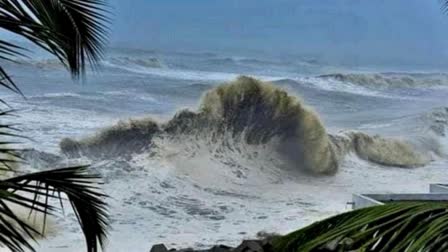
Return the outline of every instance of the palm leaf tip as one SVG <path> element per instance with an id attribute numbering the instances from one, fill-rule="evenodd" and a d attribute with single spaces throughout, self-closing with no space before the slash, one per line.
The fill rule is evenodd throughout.
<path id="1" fill-rule="evenodd" d="M 89 174 L 86 166 L 78 166 L 29 174 L 5 180 L 0 182 L 0 191 L 11 192 L 4 195 L 0 194 L 0 205 L 6 201 L 19 205 L 44 214 L 44 223 L 46 215 L 55 213 L 56 208 L 50 205 L 49 199 L 54 198 L 61 200 L 61 208 L 63 208 L 62 199 L 62 194 L 65 194 L 67 201 L 69 201 L 78 220 L 85 237 L 88 252 L 95 252 L 104 249 L 109 227 L 109 217 L 106 209 L 107 205 L 104 200 L 106 196 L 98 191 L 96 181 L 100 176 Z M 45 231 L 35 230 L 25 224 L 14 219 L 16 223 L 19 223 L 22 231 L 29 237 L 33 238 L 32 234 L 37 232 L 41 235 Z M 24 235 L 17 235 L 14 241 L 18 244 L 29 249 L 31 248 Z M 2 243 L 16 251 L 24 251 L 8 245 L 8 243 Z M 23 193 L 33 194 L 33 197 L 24 197 Z M 0 221 L 0 239 L 2 234 Z M 0 213 L 4 210 L 0 208 Z"/>
<path id="2" fill-rule="evenodd" d="M 106 26 L 109 22 L 107 15 L 106 4 L 104 0 L 0 0 L 0 27 L 25 38 L 56 56 L 69 70 L 75 79 L 84 75 L 87 63 L 94 69 L 103 55 L 108 30 Z M 74 210 L 85 236 L 88 251 L 95 252 L 104 247 L 109 225 L 107 212 L 103 194 L 98 192 L 95 182 L 99 177 L 87 173 L 87 167 L 74 167 L 25 175 L 7 180 L 0 180 L 0 243 L 13 251 L 24 251 L 24 248 L 34 251 L 33 247 L 28 243 L 28 238 L 34 238 L 34 234 L 41 234 L 45 231 L 36 230 L 16 216 L 6 203 L 12 203 L 29 209 L 33 212 L 38 212 L 46 216 L 53 213 L 57 209 L 49 204 L 49 199 L 54 198 L 59 199 L 63 208 L 61 195 L 65 195 Z M 20 158 L 15 149 L 8 147 L 12 142 L 2 141 L 0 145 L 0 170 L 11 170 L 10 164 L 18 162 Z M 0 59 L 12 61 L 18 56 L 23 56 L 23 48 L 0 39 Z M 20 94 L 22 94 L 5 70 L 0 65 L 0 85 Z M 0 137 L 21 137 L 9 128 L 2 124 L 0 128 Z M 0 110 L 0 116 L 6 115 Z M 17 225 L 21 231 L 16 230 Z M 44 216 L 44 228 L 46 220 Z M 0 102 L 6 104 L 2 99 Z"/>
<path id="3" fill-rule="evenodd" d="M 95 69 L 103 54 L 108 32 L 107 24 L 110 22 L 106 8 L 106 2 L 101 0 L 9 0 L 7 1 L 0 1 L 0 27 L 24 37 L 53 54 L 70 70 L 72 76 L 76 78 L 84 74 L 87 62 Z M 0 43 L 6 47 L 8 53 L 13 53 L 17 49 L 4 43 Z"/>

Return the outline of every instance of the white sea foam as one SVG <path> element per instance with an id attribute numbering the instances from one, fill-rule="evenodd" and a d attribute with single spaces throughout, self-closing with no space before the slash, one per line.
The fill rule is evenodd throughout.
<path id="1" fill-rule="evenodd" d="M 194 71 L 178 69 L 160 68 L 151 68 L 137 65 L 133 66 L 119 65 L 106 61 L 102 62 L 105 66 L 117 68 L 136 73 L 152 75 L 162 77 L 178 79 L 186 80 L 190 80 L 215 81 L 225 81 L 233 79 L 240 75 L 237 73 L 214 72 L 204 71 Z M 282 77 L 266 76 L 258 76 L 256 77 L 266 80 L 277 80 L 282 79 Z"/>
<path id="2" fill-rule="evenodd" d="M 258 231 L 286 233 L 317 220 L 349 209 L 345 202 L 351 201 L 351 193 L 414 192 L 427 192 L 429 183 L 446 182 L 448 178 L 446 167 L 448 163 L 442 154 L 423 167 L 412 169 L 400 169 L 380 165 L 367 160 L 373 148 L 364 145 L 360 148 L 363 155 L 350 151 L 341 162 L 337 173 L 333 176 L 311 176 L 296 173 L 284 168 L 282 160 L 272 149 L 262 145 L 255 146 L 244 142 L 221 141 L 214 145 L 205 139 L 192 135 L 181 138 L 170 138 L 162 134 L 151 142 L 152 153 L 145 151 L 131 155 L 130 160 L 116 154 L 114 158 L 98 160 L 84 158 L 65 160 L 63 164 L 77 162 L 93 164 L 92 170 L 101 174 L 105 179 L 104 190 L 111 197 L 107 199 L 110 207 L 112 227 L 107 251 L 147 251 L 154 243 L 165 243 L 171 247 L 204 247 L 218 243 L 237 244 L 241 239 L 253 238 Z M 26 133 L 37 140 L 33 147 L 43 148 L 47 151 L 57 153 L 57 145 L 64 136 L 75 139 L 93 135 L 101 128 L 115 125 L 119 119 L 127 119 L 134 111 L 112 115 L 103 113 L 96 107 L 81 109 L 59 106 L 52 101 L 64 101 L 64 97 L 77 98 L 97 96 L 109 99 L 129 99 L 129 103 L 147 101 L 147 109 L 152 110 L 159 101 L 172 102 L 147 90 L 133 89 L 134 73 L 140 74 L 150 82 L 152 76 L 176 79 L 189 90 L 200 91 L 215 87 L 215 83 L 235 78 L 236 74 L 199 71 L 188 71 L 147 66 L 132 66 L 126 75 L 133 79 L 125 79 L 120 83 L 128 93 L 120 89 L 92 94 L 46 90 L 31 98 L 50 98 L 50 102 L 29 102 L 12 100 L 12 105 L 21 110 L 22 117 L 16 120 L 24 124 Z M 367 95 L 373 102 L 371 107 L 382 106 L 380 97 L 388 96 L 387 90 L 345 81 L 315 77 L 299 77 L 292 75 L 287 77 L 295 80 L 300 85 L 306 85 L 319 94 L 314 103 L 318 111 L 338 105 L 331 102 L 337 94 L 332 91 L 343 92 L 357 116 L 332 108 L 332 116 L 348 122 L 361 120 L 357 115 L 364 115 L 370 119 L 360 130 L 397 136 L 407 141 L 418 151 L 437 151 L 438 145 L 446 146 L 446 108 L 422 114 L 418 111 L 406 110 L 405 105 L 383 110 L 384 114 L 371 112 L 369 107 L 359 111 L 363 104 L 357 104 Z M 62 232 L 42 242 L 37 251 L 78 252 L 84 238 L 78 229 L 75 217 L 70 211 L 64 218 L 56 218 L 56 223 Z M 161 109 L 161 117 L 168 117 L 172 111 L 166 106 Z M 381 139 L 372 139 L 373 146 L 382 146 L 385 142 Z M 44 163 L 39 168 L 51 168 L 57 165 Z M 420 99 L 411 100 L 418 108 L 422 103 Z M 121 109 L 123 104 L 112 104 L 111 109 Z M 374 158 L 382 157 L 377 151 L 373 151 Z M 178 99 L 183 98 L 183 92 L 179 92 Z M 227 135 L 220 135 L 226 139 L 233 139 Z M 323 122 L 328 115 L 322 114 Z M 121 71 L 113 71 L 117 76 Z M 433 96 L 423 97 L 430 100 Z M 147 136 L 142 134 L 140 140 Z"/>

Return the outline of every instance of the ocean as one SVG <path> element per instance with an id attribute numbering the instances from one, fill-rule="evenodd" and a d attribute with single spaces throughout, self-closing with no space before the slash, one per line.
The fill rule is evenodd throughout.
<path id="1" fill-rule="evenodd" d="M 153 244 L 164 243 L 172 247 L 205 247 L 220 243 L 234 245 L 247 238 L 253 238 L 261 231 L 284 234 L 326 217 L 349 210 L 352 193 L 427 192 L 430 183 L 447 182 L 447 167 L 448 75 L 440 70 L 394 69 L 378 66 L 335 66 L 310 57 L 274 57 L 255 52 L 244 56 L 220 52 L 179 52 L 115 48 L 109 50 L 96 72 L 88 71 L 86 79 L 74 82 L 64 68 L 55 60 L 44 56 L 23 60 L 19 64 L 2 63 L 25 94 L 26 99 L 5 90 L 0 91 L 3 98 L 18 111 L 12 122 L 19 123 L 23 133 L 32 138 L 24 147 L 37 149 L 25 171 L 49 169 L 55 165 L 90 164 L 92 171 L 101 174 L 104 180 L 103 190 L 107 194 L 112 227 L 107 251 L 148 251 Z M 51 218 L 52 231 L 47 240 L 39 242 L 38 251 L 80 251 L 83 238 L 73 212 Z M 62 160 L 55 164 L 48 161 L 48 156 L 57 156 Z"/>

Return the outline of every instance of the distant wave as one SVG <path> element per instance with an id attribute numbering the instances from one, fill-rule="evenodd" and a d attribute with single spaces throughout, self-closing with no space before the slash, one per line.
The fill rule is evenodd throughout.
<path id="1" fill-rule="evenodd" d="M 57 93 L 47 93 L 39 95 L 34 95 L 28 96 L 28 99 L 32 99 L 47 98 L 61 98 L 72 97 L 76 97 L 81 98 L 82 96 L 81 94 L 69 92 L 59 92 Z"/>
<path id="2" fill-rule="evenodd" d="M 290 68 L 293 67 L 318 67 L 317 62 L 312 60 L 308 61 L 307 60 L 303 61 L 287 61 L 273 60 L 256 58 L 244 57 L 235 56 L 233 57 L 216 57 L 207 59 L 207 62 L 218 65 L 232 65 L 236 66 L 257 67 L 257 68 L 264 67 L 277 68 L 286 67 Z"/>
<path id="3" fill-rule="evenodd" d="M 130 156 L 140 153 L 146 153 L 150 156 L 171 156 L 174 148 L 176 153 L 183 153 L 187 159 L 197 157 L 203 159 L 207 156 L 222 163 L 231 168 L 239 167 L 240 163 L 251 161 L 262 167 L 277 167 L 272 162 L 281 162 L 283 167 L 289 170 L 297 170 L 314 174 L 335 174 L 346 154 L 353 153 L 361 159 L 387 166 L 406 167 L 415 167 L 422 166 L 433 160 L 433 153 L 422 145 L 404 139 L 373 136 L 360 132 L 349 132 L 333 135 L 328 133 L 316 114 L 299 99 L 272 85 L 249 77 L 239 77 L 237 80 L 214 88 L 206 93 L 197 112 L 182 110 L 166 123 L 159 123 L 149 118 L 122 122 L 115 126 L 103 130 L 94 136 L 80 140 L 64 139 L 60 144 L 62 152 L 71 157 L 87 156 L 93 159 L 107 159 Z M 165 150 L 167 146 L 172 146 L 169 152 Z"/>
<path id="4" fill-rule="evenodd" d="M 238 76 L 237 74 L 229 73 L 212 72 L 183 70 L 171 69 L 152 68 L 137 66 L 139 67 L 131 66 L 110 64 L 105 61 L 104 65 L 114 67 L 131 72 L 156 76 L 168 78 L 197 81 L 198 80 L 219 81 L 223 81 L 228 80 L 234 78 Z"/>
<path id="5" fill-rule="evenodd" d="M 168 89 L 163 90 L 171 94 L 174 94 L 181 97 L 183 96 L 190 95 L 197 96 L 202 93 L 214 87 L 212 85 L 200 83 L 195 83 L 187 85 Z"/>
<path id="6" fill-rule="evenodd" d="M 117 69 L 140 74 L 144 74 L 168 78 L 196 81 L 227 81 L 235 78 L 239 76 L 239 74 L 235 73 L 194 70 L 171 69 L 159 59 L 154 57 L 145 57 L 147 58 L 124 56 L 111 56 L 113 57 L 108 57 L 100 62 L 102 66 L 110 68 Z M 27 60 L 19 59 L 15 61 L 20 65 L 36 67 L 45 70 L 56 70 L 63 69 L 64 66 L 56 59 L 31 59 Z M 271 76 L 256 76 L 265 80 L 273 80 L 280 79 L 282 78 Z"/>
<path id="7" fill-rule="evenodd" d="M 123 56 L 117 56 L 115 57 L 110 57 L 103 61 L 102 63 L 107 66 L 118 67 L 116 68 L 127 67 L 132 67 L 153 68 L 160 68 L 167 67 L 158 59 L 153 57 L 143 58 L 139 58 Z M 31 66 L 43 69 L 58 69 L 63 67 L 63 64 L 57 59 L 18 59 L 15 60 L 18 64 L 27 66 Z"/>
<path id="8" fill-rule="evenodd" d="M 236 64 L 259 65 L 257 66 L 266 65 L 273 65 L 286 64 L 284 63 L 277 62 L 266 60 L 258 59 L 254 58 L 238 57 L 214 57 L 216 58 L 211 58 L 207 60 L 215 64 Z"/>
<path id="9" fill-rule="evenodd" d="M 352 84 L 357 85 L 368 88 L 379 89 L 402 88 L 434 87 L 439 86 L 444 86 L 448 85 L 448 74 L 431 74 L 395 73 L 350 73 L 346 74 L 338 73 L 336 74 L 331 74 L 318 76 L 318 78 L 323 79 L 328 79 Z"/>
<path id="10" fill-rule="evenodd" d="M 330 79 L 317 77 L 297 77 L 295 78 L 284 78 L 276 80 L 272 80 L 276 83 L 284 85 L 297 85 L 309 87 L 327 91 L 340 92 L 350 93 L 360 95 L 369 96 L 386 97 L 390 97 L 390 95 L 379 92 L 379 90 L 375 90 L 348 82 L 336 81 Z"/>
<path id="11" fill-rule="evenodd" d="M 152 57 L 143 58 L 135 57 L 122 56 L 120 57 L 114 56 L 116 57 L 110 57 L 102 63 L 108 66 L 123 67 L 135 67 L 154 68 L 162 68 L 166 67 L 158 58 Z"/>
<path id="12" fill-rule="evenodd" d="M 150 67 L 142 65 L 132 64 L 116 64 L 109 61 L 103 61 L 103 65 L 124 70 L 131 72 L 156 76 L 167 78 L 180 79 L 184 80 L 199 81 L 227 81 L 238 77 L 240 75 L 236 73 L 218 72 L 204 71 L 196 70 L 192 70 L 172 69 L 164 67 Z M 265 80 L 273 80 L 282 79 L 277 77 L 271 76 L 256 76 Z"/>
<path id="13" fill-rule="evenodd" d="M 45 58 L 47 59 L 15 59 L 15 62 L 20 65 L 36 67 L 36 68 L 48 70 L 62 69 L 64 67 L 62 63 L 57 59 L 51 59 Z"/>
<path id="14" fill-rule="evenodd" d="M 63 92 L 47 93 L 27 96 L 27 100 L 35 102 L 43 102 L 51 104 L 59 104 L 59 106 L 62 104 L 72 104 L 77 107 L 83 107 L 87 104 L 92 104 L 92 102 L 97 102 L 96 105 L 100 106 L 104 106 L 109 109 L 113 110 L 109 105 L 110 102 L 117 99 L 131 99 L 131 98 L 135 101 L 141 101 L 150 104 L 155 104 L 160 102 L 157 98 L 145 92 L 137 93 L 130 91 L 103 91 L 99 92 L 82 92 L 78 93 L 74 92 Z"/>

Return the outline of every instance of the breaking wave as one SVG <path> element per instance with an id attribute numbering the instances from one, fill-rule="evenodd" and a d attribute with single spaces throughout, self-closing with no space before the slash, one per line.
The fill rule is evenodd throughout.
<path id="1" fill-rule="evenodd" d="M 356 154 L 361 159 L 381 165 L 406 168 L 410 168 L 424 166 L 433 160 L 432 154 L 429 150 L 420 149 L 418 145 L 407 140 L 396 138 L 387 138 L 376 135 L 374 137 L 361 132 L 351 132 L 346 134 L 338 136 L 333 136 L 333 139 L 341 149 L 341 152 L 346 153 L 351 152 Z"/>
<path id="2" fill-rule="evenodd" d="M 110 57 L 103 61 L 102 63 L 104 66 L 120 68 L 166 68 L 165 64 L 157 58 L 153 57 L 141 58 L 136 57 L 120 56 L 116 56 L 114 57 Z M 41 59 L 16 59 L 15 62 L 21 65 L 30 66 L 36 67 L 40 69 L 50 70 L 55 69 L 60 69 L 64 67 L 62 63 L 58 59 L 48 58 Z"/>
<path id="3" fill-rule="evenodd" d="M 165 68 L 166 66 L 164 63 L 157 58 L 153 57 L 142 58 L 132 57 L 123 56 L 121 57 L 111 57 L 104 61 L 103 62 L 104 65 L 109 66 L 121 68 L 122 67 L 134 67 L 153 68 Z"/>
<path id="4" fill-rule="evenodd" d="M 56 70 L 61 69 L 64 67 L 62 63 L 57 59 L 51 59 L 45 58 L 43 59 L 16 59 L 15 58 L 14 63 L 25 66 L 30 66 L 45 70 Z"/>
<path id="5" fill-rule="evenodd" d="M 347 153 L 353 153 L 361 159 L 382 165 L 401 167 L 416 167 L 425 165 L 433 159 L 431 152 L 423 149 L 416 143 L 402 139 L 368 135 L 360 132 L 351 132 L 336 134 L 329 134 L 317 115 L 298 98 L 271 84 L 248 77 L 241 76 L 234 81 L 213 88 L 204 94 L 198 111 L 182 110 L 167 122 L 159 123 L 149 118 L 121 122 L 114 126 L 104 129 L 94 136 L 80 140 L 64 139 L 60 144 L 62 152 L 69 157 L 86 156 L 93 159 L 109 159 L 119 157 L 130 157 L 140 153 L 155 156 L 166 150 L 165 145 L 169 143 L 179 153 L 191 158 L 206 153 L 214 159 L 232 167 L 248 160 L 280 160 L 283 168 L 314 174 L 335 174 Z M 265 167 L 271 167 L 268 163 Z"/>
<path id="6" fill-rule="evenodd" d="M 167 78 L 168 78 L 197 81 L 199 80 L 216 81 L 223 81 L 227 80 L 232 79 L 239 75 L 232 73 L 214 72 L 194 70 L 190 70 L 172 69 L 163 65 L 164 66 L 157 67 L 153 66 L 149 67 L 141 64 L 117 64 L 110 61 L 103 61 L 102 64 L 107 67 L 124 70 L 129 72 L 141 74 L 150 75 Z"/>
<path id="7" fill-rule="evenodd" d="M 236 57 L 214 57 L 216 58 L 212 58 L 208 59 L 209 62 L 215 64 L 227 64 L 246 65 L 267 66 L 287 65 L 292 63 L 286 62 L 272 61 L 268 60 L 264 60 L 256 58 Z"/>
<path id="8" fill-rule="evenodd" d="M 346 74 L 338 73 L 336 74 L 331 74 L 318 76 L 318 78 L 327 79 L 348 83 L 369 88 L 379 89 L 402 88 L 434 87 L 439 86 L 446 86 L 448 83 L 448 74 L 414 73 L 376 73 L 352 73 Z"/>
<path id="9" fill-rule="evenodd" d="M 291 76 L 297 76 L 297 72 L 307 72 L 315 70 L 321 67 L 318 62 L 313 60 L 299 59 L 289 60 L 281 59 L 265 59 L 261 58 L 241 57 L 236 56 L 232 57 L 221 57 L 217 56 L 215 57 L 203 59 L 205 63 L 216 66 L 232 68 L 234 72 L 255 71 L 259 73 L 265 73 L 267 68 L 272 72 L 277 72 L 277 74 Z"/>

